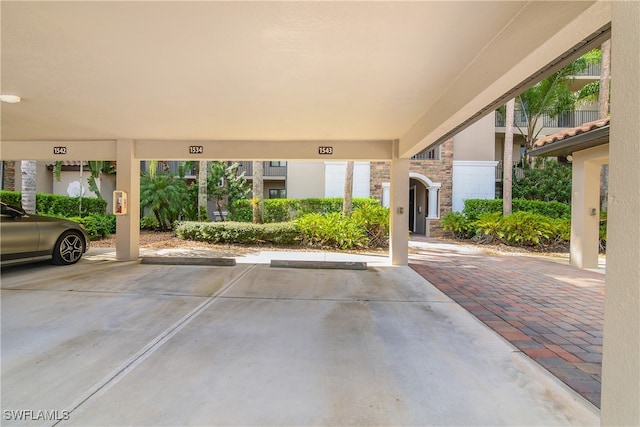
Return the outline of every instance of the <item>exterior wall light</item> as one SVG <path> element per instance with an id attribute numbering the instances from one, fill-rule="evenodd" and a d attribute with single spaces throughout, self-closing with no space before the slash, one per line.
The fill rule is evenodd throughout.
<path id="1" fill-rule="evenodd" d="M 14 95 L 0 95 L 0 100 L 1 102 L 10 103 L 18 103 L 21 101 L 21 97 Z"/>

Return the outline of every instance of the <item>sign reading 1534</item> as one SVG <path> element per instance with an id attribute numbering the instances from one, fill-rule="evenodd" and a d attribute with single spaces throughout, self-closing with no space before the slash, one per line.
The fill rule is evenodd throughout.
<path id="1" fill-rule="evenodd" d="M 318 154 L 321 155 L 332 155 L 333 153 L 333 147 L 331 146 L 322 146 L 318 147 Z"/>
<path id="2" fill-rule="evenodd" d="M 204 147 L 202 146 L 189 146 L 189 154 L 203 154 L 204 152 Z"/>

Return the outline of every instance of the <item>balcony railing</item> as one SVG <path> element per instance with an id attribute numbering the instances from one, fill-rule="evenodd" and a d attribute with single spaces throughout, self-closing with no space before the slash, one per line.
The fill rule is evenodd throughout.
<path id="1" fill-rule="evenodd" d="M 285 162 L 278 162 L 280 166 L 271 165 L 274 162 L 266 161 L 263 164 L 263 177 L 286 177 L 287 173 L 287 167 Z M 240 175 L 243 171 L 246 177 L 253 177 L 253 161 L 238 161 L 239 165 L 238 172 Z"/>
<path id="2" fill-rule="evenodd" d="M 570 128 L 577 127 L 585 123 L 593 121 L 598 119 L 598 111 L 592 110 L 575 110 L 571 111 L 565 111 L 556 117 L 552 117 L 548 115 L 542 115 L 538 122 L 544 127 L 549 127 Z M 527 122 L 525 114 L 520 110 L 516 110 L 514 117 L 514 125 L 523 128 L 527 126 Z M 500 114 L 496 114 L 495 125 L 497 127 L 506 127 L 506 122 L 505 118 Z"/>
<path id="3" fill-rule="evenodd" d="M 502 182 L 504 169 L 503 166 L 504 163 L 501 161 L 499 161 L 496 167 L 496 182 Z M 514 168 L 515 176 L 514 174 L 515 179 L 521 179 L 525 176 L 523 167 L 517 167 L 517 163 L 514 163 Z"/>
<path id="4" fill-rule="evenodd" d="M 262 163 L 264 168 L 263 177 L 279 177 L 286 178 L 287 172 L 286 162 L 274 162 L 266 161 Z M 177 176 L 181 162 L 177 161 L 167 161 L 165 162 L 158 162 L 157 167 L 157 173 L 169 172 Z M 238 170 L 238 174 L 244 172 L 246 177 L 250 178 L 253 174 L 253 161 L 238 161 L 239 166 Z M 185 177 L 190 178 L 195 178 L 196 172 L 196 168 L 194 167 L 189 170 L 185 171 Z M 145 171 L 149 169 L 149 161 L 143 162 L 142 170 Z M 281 164 L 278 166 L 272 165 L 272 163 L 276 163 Z"/>
<path id="5" fill-rule="evenodd" d="M 576 73 L 576 76 L 590 76 L 594 77 L 602 75 L 601 74 L 601 63 L 591 63 L 586 65 L 588 66 L 583 71 Z"/>

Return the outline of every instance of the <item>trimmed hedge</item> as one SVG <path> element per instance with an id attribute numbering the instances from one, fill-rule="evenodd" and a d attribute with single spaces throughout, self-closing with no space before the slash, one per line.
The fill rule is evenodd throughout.
<path id="1" fill-rule="evenodd" d="M 342 212 L 343 198 L 308 198 L 306 199 L 263 199 L 264 209 L 263 219 L 265 223 L 285 222 L 310 213 L 323 213 Z M 243 199 L 232 203 L 229 215 L 229 219 L 233 221 L 244 222 L 251 222 L 253 219 L 251 200 Z M 353 209 L 355 210 L 363 206 L 372 205 L 379 205 L 378 200 L 371 198 L 353 198 Z"/>
<path id="2" fill-rule="evenodd" d="M 535 213 L 552 218 L 571 218 L 571 206 L 567 204 L 558 202 L 546 202 L 533 200 L 517 199 L 512 200 L 512 209 L 513 213 L 522 211 Z M 468 220 L 472 222 L 477 220 L 482 213 L 503 212 L 503 199 L 467 199 L 464 203 L 464 207 L 462 212 Z"/>
<path id="3" fill-rule="evenodd" d="M 282 245 L 289 245 L 299 243 L 299 231 L 296 225 L 291 222 L 283 223 L 257 224 L 241 222 L 224 221 L 226 222 L 177 222 L 175 226 L 175 233 L 178 238 L 215 243 L 229 243 L 252 244 L 270 243 Z"/>
<path id="4" fill-rule="evenodd" d="M 79 215 L 83 217 L 90 215 L 105 215 L 107 203 L 104 199 L 89 197 L 82 197 L 82 211 L 80 211 L 80 198 L 46 193 L 36 193 L 36 208 L 37 214 L 68 217 L 70 215 Z M 8 204 L 16 206 L 21 206 L 21 192 L 1 190 L 0 193 L 0 200 Z"/>

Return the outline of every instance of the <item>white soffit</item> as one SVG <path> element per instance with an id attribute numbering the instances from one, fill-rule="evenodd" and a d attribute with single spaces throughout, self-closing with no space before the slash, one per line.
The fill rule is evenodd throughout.
<path id="1" fill-rule="evenodd" d="M 22 96 L 22 103 L 2 107 L 2 138 L 6 140 L 138 139 L 225 140 L 357 140 L 401 138 L 448 93 L 460 96 L 453 88 L 461 80 L 474 95 L 496 75 L 508 70 L 594 2 L 459 2 L 53 2 L 2 2 L 2 92 Z M 471 70 L 480 84 L 465 84 Z M 498 56 L 494 45 L 504 49 L 504 57 Z"/>

